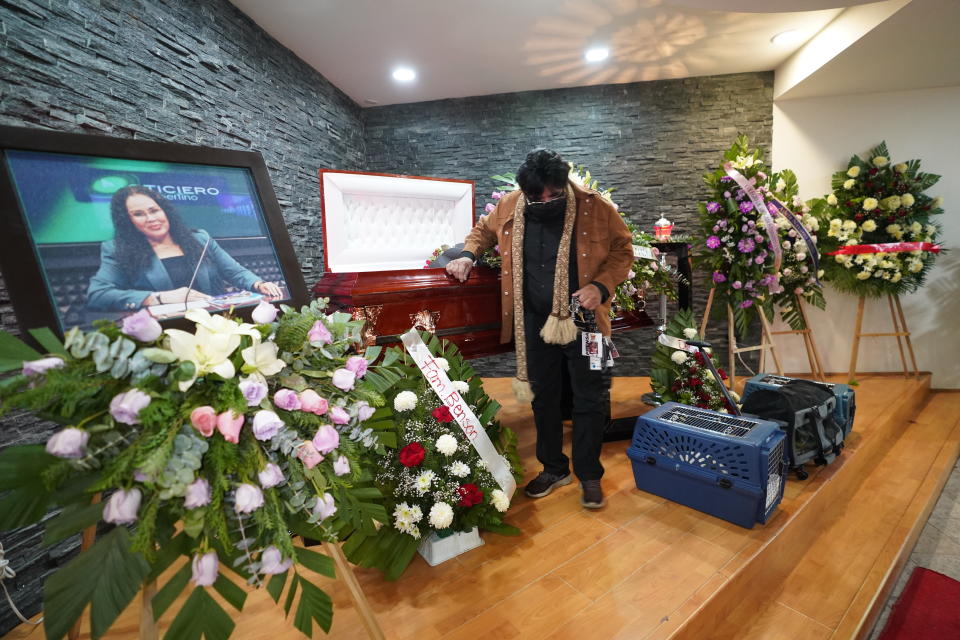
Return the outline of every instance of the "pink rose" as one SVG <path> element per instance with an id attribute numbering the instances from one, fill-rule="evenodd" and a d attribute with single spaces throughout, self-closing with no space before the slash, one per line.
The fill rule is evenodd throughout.
<path id="1" fill-rule="evenodd" d="M 328 417 L 335 424 L 348 424 L 350 420 L 350 415 L 341 407 L 335 406 L 330 408 Z"/>
<path id="2" fill-rule="evenodd" d="M 281 553 L 277 547 L 272 545 L 264 549 L 260 559 L 261 563 L 260 573 L 268 575 L 282 574 L 291 567 L 293 562 L 292 558 L 282 559 Z"/>
<path id="3" fill-rule="evenodd" d="M 139 415 L 140 411 L 150 404 L 151 400 L 150 396 L 139 389 L 133 388 L 126 392 L 115 396 L 111 401 L 109 411 L 116 421 L 129 425 L 140 424 Z"/>
<path id="4" fill-rule="evenodd" d="M 238 386 L 247 402 L 247 406 L 258 406 L 268 393 L 268 389 L 266 385 L 256 380 L 248 378 L 240 382 Z"/>
<path id="5" fill-rule="evenodd" d="M 285 479 L 285 478 L 279 466 L 274 463 L 268 463 L 264 469 L 258 473 L 258 479 L 261 485 L 265 490 L 276 486 L 282 483 Z"/>
<path id="6" fill-rule="evenodd" d="M 103 512 L 103 518 L 105 522 L 116 524 L 129 524 L 137 521 L 138 517 L 137 512 L 139 508 L 142 496 L 140 489 L 134 488 L 129 490 L 118 490 L 113 493 L 108 500 Z"/>
<path id="7" fill-rule="evenodd" d="M 218 577 L 219 561 L 216 552 L 212 551 L 205 554 L 193 556 L 192 565 L 192 574 L 191 579 L 197 586 L 202 587 L 212 586 L 216 581 Z"/>
<path id="8" fill-rule="evenodd" d="M 31 361 L 24 361 L 22 371 L 24 376 L 40 375 L 51 369 L 65 367 L 65 361 L 58 357 L 49 357 Z"/>
<path id="9" fill-rule="evenodd" d="M 332 378 L 332 381 L 335 386 L 344 391 L 351 391 L 354 387 L 356 376 L 354 372 L 344 368 L 341 368 L 334 371 Z"/>
<path id="10" fill-rule="evenodd" d="M 67 427 L 53 435 L 47 442 L 46 447 L 46 451 L 50 454 L 57 457 L 67 459 L 78 459 L 84 457 L 86 445 L 89 439 L 89 433 L 84 430 L 73 427 Z"/>
<path id="11" fill-rule="evenodd" d="M 221 413 L 217 417 L 217 428 L 220 432 L 226 441 L 236 444 L 238 441 L 241 428 L 244 423 L 245 418 L 243 414 L 238 414 L 231 409 Z"/>
<path id="12" fill-rule="evenodd" d="M 333 468 L 335 475 L 340 476 L 348 474 L 350 471 L 350 466 L 349 461 L 344 455 L 340 455 L 335 461 L 333 465 Z"/>
<path id="13" fill-rule="evenodd" d="M 152 342 L 158 338 L 162 332 L 162 328 L 159 322 L 152 316 L 148 310 L 142 309 L 136 313 L 123 318 L 121 328 L 121 332 L 141 342 Z"/>
<path id="14" fill-rule="evenodd" d="M 319 453 L 326 455 L 335 449 L 339 446 L 339 434 L 335 428 L 330 425 L 322 425 L 317 432 L 312 441 L 313 445 Z"/>
<path id="15" fill-rule="evenodd" d="M 297 447 L 297 456 L 303 463 L 307 469 L 312 469 L 318 464 L 323 461 L 324 457 L 319 453 L 313 443 L 309 441 L 306 441 Z"/>
<path id="16" fill-rule="evenodd" d="M 319 516 L 319 521 L 322 521 L 332 516 L 337 510 L 334 500 L 331 494 L 326 492 L 318 498 L 317 502 L 313 509 L 313 514 Z"/>
<path id="17" fill-rule="evenodd" d="M 327 412 L 329 404 L 327 400 L 319 395 L 317 392 L 311 389 L 306 389 L 299 394 L 300 408 L 303 411 L 313 413 L 317 415 L 322 415 Z"/>
<path id="18" fill-rule="evenodd" d="M 367 420 L 375 413 L 376 409 L 364 401 L 359 401 L 356 406 L 358 414 L 358 420 L 362 422 Z"/>
<path id="19" fill-rule="evenodd" d="M 264 499 L 263 494 L 260 488 L 254 485 L 245 483 L 238 486 L 235 492 L 235 509 L 237 513 L 246 514 L 250 513 L 261 507 L 264 503 Z"/>
<path id="20" fill-rule="evenodd" d="M 365 357 L 361 356 L 350 356 L 345 363 L 345 368 L 354 372 L 356 378 L 362 378 L 365 374 L 368 367 L 368 363 Z"/>
<path id="21" fill-rule="evenodd" d="M 254 322 L 258 324 L 268 324 L 274 321 L 278 313 L 278 309 L 274 305 L 269 303 L 265 300 L 261 300 L 250 316 Z"/>
<path id="22" fill-rule="evenodd" d="M 312 344 L 318 343 L 320 345 L 332 343 L 332 336 L 330 332 L 323 323 L 322 321 L 317 320 L 308 333 L 308 341 Z"/>
<path id="23" fill-rule="evenodd" d="M 290 411 L 301 409 L 301 404 L 298 396 L 296 392 L 290 389 L 279 389 L 274 395 L 273 399 L 275 404 L 278 408 Z"/>
<path id="24" fill-rule="evenodd" d="M 196 408 L 191 412 L 190 417 L 191 424 L 205 437 L 211 437 L 217 424 L 217 415 L 213 407 L 204 405 Z"/>
<path id="25" fill-rule="evenodd" d="M 262 441 L 267 441 L 273 438 L 285 424 L 275 412 L 267 410 L 260 410 L 254 416 L 252 427 L 253 432 L 256 439 Z"/>
<path id="26" fill-rule="evenodd" d="M 187 486 L 185 497 L 184 506 L 188 509 L 195 509 L 209 504 L 211 500 L 211 492 L 209 483 L 205 478 L 200 477 Z"/>

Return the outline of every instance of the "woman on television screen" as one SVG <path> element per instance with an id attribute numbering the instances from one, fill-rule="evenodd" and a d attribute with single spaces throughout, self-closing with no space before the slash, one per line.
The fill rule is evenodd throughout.
<path id="1" fill-rule="evenodd" d="M 116 191 L 111 202 L 111 216 L 115 231 L 114 239 L 102 242 L 100 267 L 90 281 L 87 296 L 87 308 L 99 311 L 126 311 L 148 306 L 191 302 L 226 293 L 225 285 L 231 285 L 237 289 L 257 292 L 270 297 L 282 297 L 282 291 L 275 283 L 262 280 L 242 266 L 217 244 L 206 231 L 188 228 L 182 221 L 169 201 L 156 191 L 140 186 L 129 186 Z"/>

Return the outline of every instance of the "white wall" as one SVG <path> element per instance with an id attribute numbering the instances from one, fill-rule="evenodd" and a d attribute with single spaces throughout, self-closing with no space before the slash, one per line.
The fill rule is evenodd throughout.
<path id="1" fill-rule="evenodd" d="M 941 181 L 927 193 L 945 197 L 944 214 L 938 218 L 944 229 L 943 245 L 954 250 L 939 257 L 923 289 L 901 299 L 920 369 L 933 372 L 932 385 L 937 388 L 960 388 L 960 87 L 775 101 L 774 105 L 772 163 L 774 170 L 789 168 L 795 170 L 804 200 L 829 193 L 831 173 L 846 168 L 849 157 L 864 153 L 884 139 L 887 143 L 893 163 L 915 158 L 922 160 L 921 170 L 942 175 Z M 827 311 L 811 309 L 809 316 L 827 371 L 847 372 L 858 299 L 827 288 Z M 861 343 L 858 371 L 902 371 L 895 338 L 864 338 Z M 777 336 L 787 372 L 810 371 L 800 337 Z M 891 323 L 886 299 L 868 300 L 863 332 L 891 331 Z M 784 328 L 778 319 L 776 328 Z"/>

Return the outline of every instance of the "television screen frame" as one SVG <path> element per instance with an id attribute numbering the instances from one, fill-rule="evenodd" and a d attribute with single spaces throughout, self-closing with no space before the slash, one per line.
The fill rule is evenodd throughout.
<path id="1" fill-rule="evenodd" d="M 0 224 L 5 236 L 0 242 L 0 267 L 20 329 L 25 336 L 29 329 L 47 327 L 62 337 L 61 319 L 40 261 L 26 212 L 22 207 L 8 164 L 8 151 L 42 152 L 94 157 L 161 162 L 244 169 L 248 171 L 261 206 L 263 218 L 290 297 L 276 301 L 293 306 L 308 304 L 309 296 L 301 268 L 293 248 L 285 222 L 263 158 L 259 152 L 223 149 L 166 142 L 158 142 L 0 125 Z M 160 320 L 164 327 L 190 328 L 192 324 L 183 317 Z M 249 320 L 254 305 L 233 309 L 234 315 Z"/>

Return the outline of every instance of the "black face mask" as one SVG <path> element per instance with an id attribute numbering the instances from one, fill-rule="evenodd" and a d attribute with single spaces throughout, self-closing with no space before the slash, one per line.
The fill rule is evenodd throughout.
<path id="1" fill-rule="evenodd" d="M 546 202 L 527 202 L 526 208 L 525 212 L 539 219 L 548 219 L 563 215 L 565 211 L 567 202 L 566 195 Z"/>

